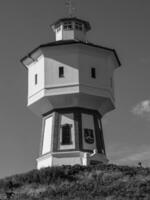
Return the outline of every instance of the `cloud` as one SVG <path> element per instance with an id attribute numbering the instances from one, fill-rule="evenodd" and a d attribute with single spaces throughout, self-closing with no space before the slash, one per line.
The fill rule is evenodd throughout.
<path id="1" fill-rule="evenodd" d="M 139 103 L 135 106 L 133 108 L 131 112 L 135 115 L 142 117 L 144 117 L 148 119 L 149 121 L 150 119 L 150 100 L 145 100 Z"/>

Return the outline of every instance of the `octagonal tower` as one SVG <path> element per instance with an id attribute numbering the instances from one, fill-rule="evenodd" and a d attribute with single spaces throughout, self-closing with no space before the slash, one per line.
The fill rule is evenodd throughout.
<path id="1" fill-rule="evenodd" d="M 114 70 L 120 66 L 120 62 L 115 50 L 97 45 L 87 42 L 86 35 L 91 28 L 89 22 L 73 17 L 60 19 L 51 25 L 51 26 L 55 34 L 56 41 L 41 45 L 35 49 L 20 61 L 24 64 L 28 71 L 28 107 L 35 113 L 43 118 L 43 124 L 41 137 L 40 154 L 37 160 L 37 168 L 39 169 L 43 167 L 59 165 L 72 165 L 76 164 L 85 165 L 92 163 L 102 162 L 107 163 L 101 120 L 104 114 L 107 113 L 115 108 L 113 74 Z"/>

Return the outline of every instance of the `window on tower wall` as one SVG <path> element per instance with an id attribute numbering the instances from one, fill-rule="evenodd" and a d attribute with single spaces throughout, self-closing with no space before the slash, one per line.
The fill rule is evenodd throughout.
<path id="1" fill-rule="evenodd" d="M 96 78 L 96 69 L 92 67 L 91 70 L 91 76 L 92 78 Z"/>
<path id="2" fill-rule="evenodd" d="M 82 31 L 82 23 L 76 22 L 75 25 L 76 30 L 78 30 Z"/>
<path id="3" fill-rule="evenodd" d="M 63 78 L 64 76 L 64 67 L 60 66 L 59 69 L 59 78 Z"/>
<path id="4" fill-rule="evenodd" d="M 68 145 L 72 144 L 72 142 L 71 138 L 72 140 L 71 135 L 71 126 L 73 125 L 67 124 L 66 124 L 61 127 L 62 129 L 62 138 L 61 145 Z"/>
<path id="5" fill-rule="evenodd" d="M 37 85 L 38 81 L 38 75 L 36 73 L 34 79 L 35 79 L 34 82 L 35 80 L 35 85 Z"/>
<path id="6" fill-rule="evenodd" d="M 70 21 L 64 23 L 64 30 L 72 30 L 73 28 L 72 22 L 68 22 Z"/>

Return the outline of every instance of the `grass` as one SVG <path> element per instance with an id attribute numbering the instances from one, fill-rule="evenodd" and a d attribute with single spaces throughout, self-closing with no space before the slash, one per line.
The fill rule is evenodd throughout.
<path id="1" fill-rule="evenodd" d="M 90 166 L 86 167 L 77 165 L 73 166 L 66 166 L 47 168 L 39 170 L 33 170 L 27 173 L 19 175 L 16 175 L 0 180 L 0 200 L 7 199 L 19 200 L 17 199 L 26 200 L 71 200 L 112 200 L 149 200 L 150 198 L 150 168 L 137 167 L 121 166 L 111 165 L 113 164 L 106 165 L 103 164 L 95 166 Z"/>

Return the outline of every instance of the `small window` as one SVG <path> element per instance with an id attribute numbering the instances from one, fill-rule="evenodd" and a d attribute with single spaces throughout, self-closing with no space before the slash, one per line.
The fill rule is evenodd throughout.
<path id="1" fill-rule="evenodd" d="M 64 30 L 72 30 L 73 28 L 72 22 L 65 22 L 64 25 Z"/>
<path id="2" fill-rule="evenodd" d="M 59 67 L 59 78 L 63 78 L 64 76 L 64 67 L 60 66 L 62 67 Z"/>
<path id="3" fill-rule="evenodd" d="M 82 31 L 82 23 L 76 22 L 75 24 L 75 28 L 78 30 Z"/>
<path id="4" fill-rule="evenodd" d="M 69 124 L 66 124 L 62 126 L 62 138 L 61 145 L 68 145 L 72 144 L 71 137 L 71 126 L 73 125 Z"/>
<path id="5" fill-rule="evenodd" d="M 96 78 L 96 69 L 95 68 L 91 68 L 91 76 L 92 78 Z"/>
<path id="6" fill-rule="evenodd" d="M 35 74 L 35 85 L 37 85 L 38 81 L 38 76 L 39 75 Z"/>

